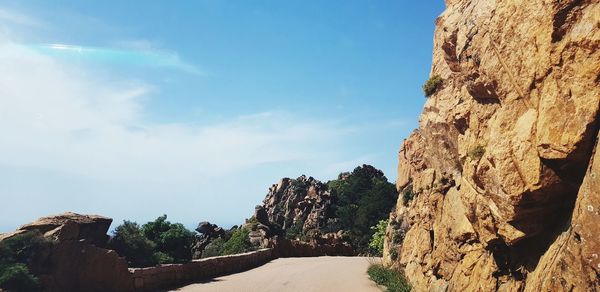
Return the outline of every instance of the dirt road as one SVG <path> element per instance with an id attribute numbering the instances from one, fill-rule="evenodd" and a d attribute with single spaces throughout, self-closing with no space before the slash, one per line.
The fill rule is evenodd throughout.
<path id="1" fill-rule="evenodd" d="M 331 292 L 336 291 L 345 292 L 358 291 L 362 292 L 381 291 L 368 277 L 366 271 L 369 265 L 368 257 L 313 257 L 311 258 L 282 258 L 274 260 L 262 266 L 245 272 L 217 278 L 207 282 L 194 284 L 181 288 L 175 291 L 212 291 L 245 291 L 251 292 L 258 291 L 274 291 L 278 292 L 285 291 L 300 291 L 304 292 L 317 291 L 324 291 Z"/>

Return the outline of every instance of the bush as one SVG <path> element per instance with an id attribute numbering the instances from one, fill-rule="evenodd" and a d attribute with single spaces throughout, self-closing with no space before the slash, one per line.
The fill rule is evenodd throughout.
<path id="1" fill-rule="evenodd" d="M 205 248 L 202 252 L 202 258 L 213 257 L 223 255 L 224 251 L 224 246 L 226 242 L 223 238 L 219 237 L 211 241 Z"/>
<path id="2" fill-rule="evenodd" d="M 376 226 L 372 226 L 371 228 L 374 232 L 374 233 L 371 240 L 369 244 L 369 247 L 376 256 L 382 256 L 383 254 L 383 250 L 386 230 L 388 223 L 389 220 L 380 220 Z"/>
<path id="3" fill-rule="evenodd" d="M 114 236 L 110 242 L 110 248 L 115 250 L 119 255 L 125 257 L 128 261 L 130 266 L 135 267 L 147 267 L 156 265 L 158 261 L 154 253 L 154 249 L 156 248 L 156 244 L 148 239 L 142 232 L 142 231 L 137 223 L 125 220 L 122 225 L 119 225 L 113 232 Z"/>
<path id="4" fill-rule="evenodd" d="M 161 252 L 154 252 L 153 257 L 155 262 L 159 264 L 167 264 L 175 262 L 175 260 L 169 255 L 165 253 Z"/>
<path id="5" fill-rule="evenodd" d="M 411 291 L 411 287 L 406 280 L 400 273 L 400 272 L 383 266 L 379 264 L 373 264 L 368 268 L 367 273 L 372 280 L 376 283 L 380 285 L 386 286 L 388 292 L 407 292 Z"/>
<path id="6" fill-rule="evenodd" d="M 192 260 L 192 249 L 195 239 L 194 233 L 186 229 L 182 224 L 178 223 L 173 224 L 166 220 L 168 216 L 164 215 L 152 221 L 145 224 L 140 228 L 138 224 L 134 222 L 126 221 L 115 229 L 114 236 L 111 240 L 110 247 L 126 258 L 130 262 L 130 266 L 137 267 L 143 267 L 152 266 L 157 264 L 176 263 L 186 262 Z"/>
<path id="7" fill-rule="evenodd" d="M 224 243 L 222 255 L 238 254 L 253 250 L 254 248 L 249 239 L 249 230 L 245 229 L 246 228 L 242 228 L 234 231 L 231 237 L 228 241 Z"/>
<path id="8" fill-rule="evenodd" d="M 166 263 L 176 263 L 187 262 L 192 259 L 192 248 L 195 238 L 194 233 L 188 230 L 181 223 L 171 223 L 165 219 L 167 219 L 167 214 L 159 217 L 154 221 L 149 222 L 143 225 L 141 229 L 143 234 L 156 245 L 156 251 L 163 254 L 162 259 L 171 259 L 171 261 Z"/>
<path id="9" fill-rule="evenodd" d="M 49 249 L 52 243 L 44 238 L 39 231 L 32 231 L 19 234 L 0 242 L 0 290 L 17 291 L 36 291 L 40 289 L 38 280 L 29 270 L 27 264 L 41 259 L 43 254 Z"/>
<path id="10" fill-rule="evenodd" d="M 304 238 L 303 233 L 303 229 L 304 221 L 302 220 L 297 220 L 291 227 L 286 230 L 285 234 L 285 238 L 288 239 L 293 240 L 300 239 Z"/>
<path id="11" fill-rule="evenodd" d="M 25 264 L 21 263 L 16 263 L 14 264 L 8 265 L 0 268 L 0 288 L 9 291 L 13 291 L 17 292 L 22 291 L 37 291 L 40 289 L 38 279 L 30 273 L 28 268 Z"/>
<path id="12" fill-rule="evenodd" d="M 440 89 L 443 83 L 443 79 L 438 75 L 434 75 L 427 80 L 423 86 L 423 91 L 426 97 L 430 97 L 432 95 L 439 89 Z"/>

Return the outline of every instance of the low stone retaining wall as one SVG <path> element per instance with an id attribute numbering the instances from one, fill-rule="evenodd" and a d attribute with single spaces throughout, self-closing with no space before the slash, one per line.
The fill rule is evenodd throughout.
<path id="1" fill-rule="evenodd" d="M 340 243 L 336 244 L 324 244 L 310 243 L 284 239 L 277 242 L 273 252 L 275 258 L 286 257 L 307 257 L 330 256 L 352 256 L 356 254 L 350 245 Z"/>
<path id="2" fill-rule="evenodd" d="M 129 269 L 129 273 L 133 282 L 133 291 L 153 291 L 162 289 L 179 287 L 186 284 L 244 271 L 264 264 L 274 259 L 281 257 L 295 257 L 336 256 L 344 255 L 347 256 L 354 255 L 351 247 L 343 245 L 312 244 L 296 241 L 282 240 L 273 248 L 268 248 L 241 254 L 215 257 L 196 260 L 188 263 L 163 265 L 154 267 Z"/>
<path id="3" fill-rule="evenodd" d="M 273 249 L 270 248 L 241 254 L 215 257 L 196 260 L 188 263 L 164 265 L 156 267 L 129 269 L 132 276 L 134 291 L 151 291 L 180 286 L 187 283 L 191 283 L 247 270 L 259 266 L 268 262 L 274 258 Z"/>

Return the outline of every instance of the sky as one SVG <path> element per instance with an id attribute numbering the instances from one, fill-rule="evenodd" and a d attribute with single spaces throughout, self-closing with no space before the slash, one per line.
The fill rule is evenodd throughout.
<path id="1" fill-rule="evenodd" d="M 0 232 L 6 232 L 42 216 L 67 212 L 104 215 L 114 219 L 113 228 L 125 219 L 144 223 L 166 213 L 171 222 L 180 222 L 190 227 L 205 220 L 227 227 L 244 222 L 266 195 L 269 187 L 284 177 L 312 176 L 324 182 L 366 163 L 383 170 L 391 182 L 396 178 L 398 147 L 416 126 L 425 100 L 420 88 L 430 72 L 434 22 L 444 8 L 443 1 L 300 0 L 280 1 L 205 0 L 193 1 L 40 1 L 0 1 L 0 183 Z"/>

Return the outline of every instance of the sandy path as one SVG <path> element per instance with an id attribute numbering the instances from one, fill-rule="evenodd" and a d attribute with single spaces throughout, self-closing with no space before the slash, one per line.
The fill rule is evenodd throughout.
<path id="1" fill-rule="evenodd" d="M 369 265 L 368 259 L 364 257 L 314 257 L 310 258 L 283 258 L 277 259 L 257 268 L 244 272 L 227 276 L 216 278 L 209 282 L 193 284 L 179 289 L 177 291 L 270 291 L 300 291 L 304 292 L 315 291 L 342 291 L 346 292 L 355 291 L 367 292 L 372 291 L 382 292 L 368 277 L 366 271 Z"/>

